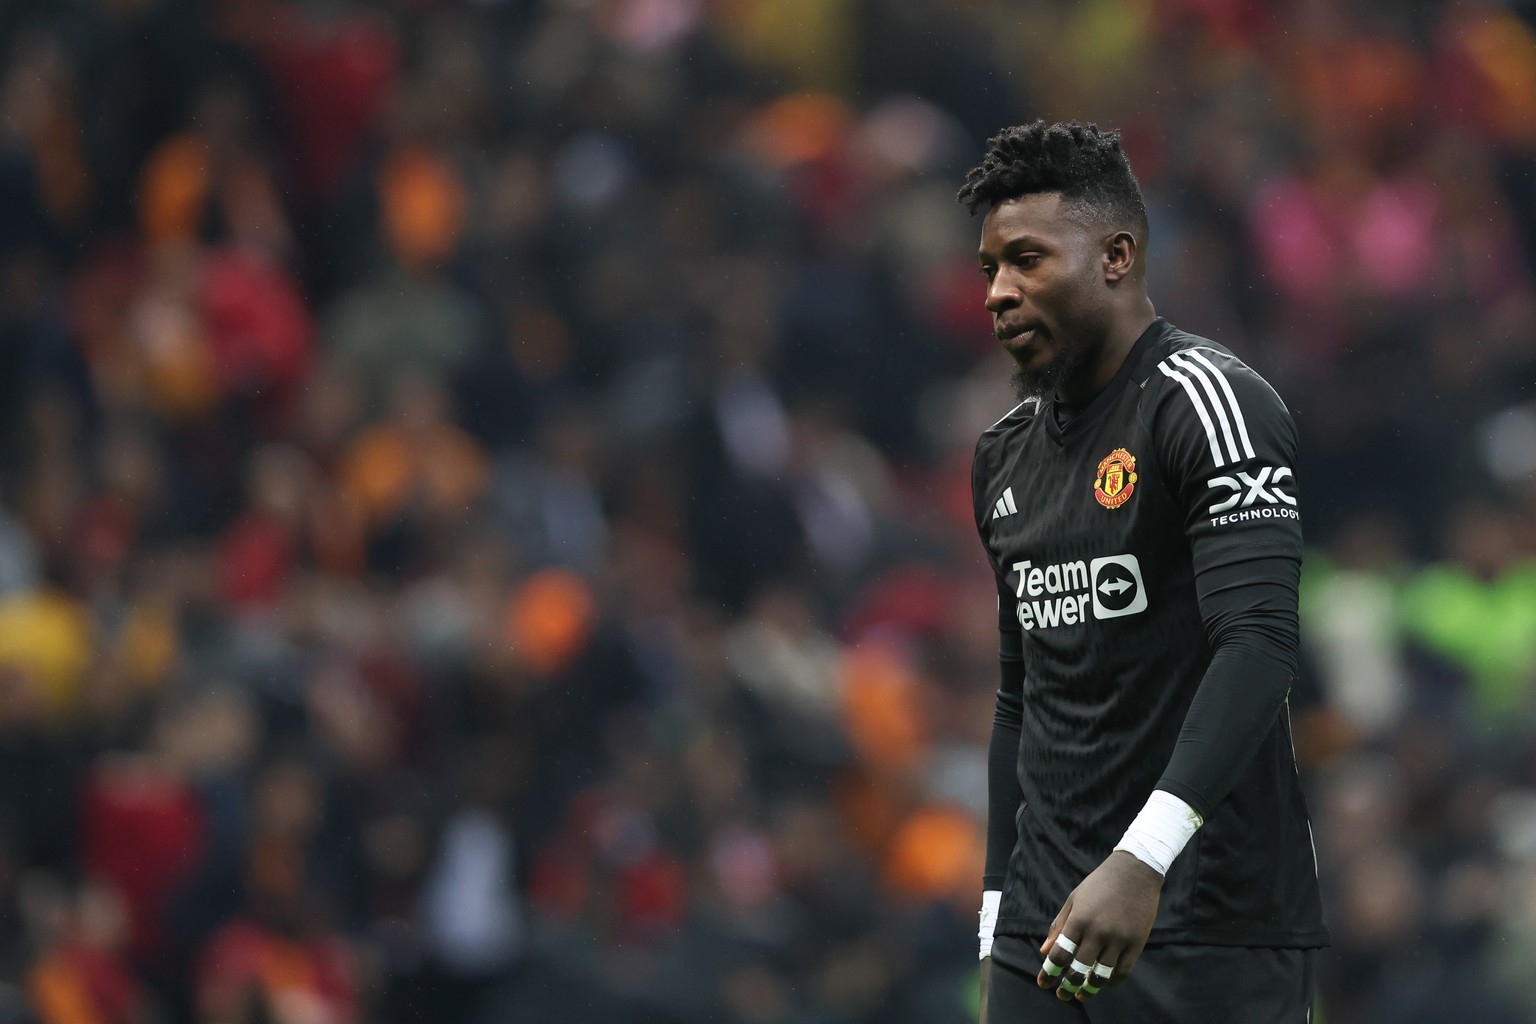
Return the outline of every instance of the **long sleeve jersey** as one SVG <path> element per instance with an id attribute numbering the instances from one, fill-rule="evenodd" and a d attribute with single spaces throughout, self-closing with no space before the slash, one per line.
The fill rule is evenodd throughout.
<path id="1" fill-rule="evenodd" d="M 1297 593 L 1302 547 L 1294 424 L 1275 390 L 1228 350 L 1157 319 L 1138 340 L 1109 386 L 1068 418 L 1048 400 L 1025 402 L 981 435 L 972 472 L 976 523 L 998 583 L 1002 679 L 995 724 L 986 887 L 1003 890 L 996 934 L 1041 939 L 1071 890 L 1105 859 L 1153 790 L 1164 789 L 1188 802 L 1206 821 L 1168 872 L 1151 942 L 1310 947 L 1326 945 L 1309 819 L 1297 777 L 1286 704 L 1297 657 Z"/>

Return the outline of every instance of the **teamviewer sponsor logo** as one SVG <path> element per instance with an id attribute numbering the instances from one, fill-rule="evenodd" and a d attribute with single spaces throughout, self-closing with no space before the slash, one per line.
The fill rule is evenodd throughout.
<path id="1" fill-rule="evenodd" d="M 1116 618 L 1139 613 L 1147 608 L 1147 599 L 1138 560 L 1131 553 L 1093 559 L 1091 566 L 1093 582 L 1092 600 L 1095 617 L 1101 619 Z"/>
<path id="2" fill-rule="evenodd" d="M 1022 628 L 1027 631 L 1082 623 L 1091 619 L 1110 619 L 1141 613 L 1148 605 L 1138 559 L 1132 554 L 1118 554 L 1085 561 L 1081 560 L 1036 566 L 1030 560 L 1014 563 L 1013 568 L 1019 575 L 1016 591 L 1018 601 L 1016 614 Z"/>

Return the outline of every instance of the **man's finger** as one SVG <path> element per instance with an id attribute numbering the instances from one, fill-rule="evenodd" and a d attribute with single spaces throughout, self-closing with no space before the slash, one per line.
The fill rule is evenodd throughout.
<path id="1" fill-rule="evenodd" d="M 1108 983 L 1114 972 L 1114 966 L 1117 954 L 1107 951 L 1100 954 L 1097 962 L 1093 964 L 1086 980 L 1081 990 L 1076 997 L 1080 1002 L 1085 1002 L 1100 991 Z"/>
<path id="2" fill-rule="evenodd" d="M 1108 984 L 1117 985 L 1123 982 L 1133 969 L 1145 947 L 1144 942 L 1129 949 L 1117 959 L 1113 974 L 1108 980 Z"/>
<path id="3" fill-rule="evenodd" d="M 1070 1001 L 1082 992 L 1092 973 L 1093 963 L 1086 959 L 1080 947 L 1079 954 L 1072 959 L 1066 969 L 1057 989 L 1057 997 L 1064 1001 Z"/>
<path id="4" fill-rule="evenodd" d="M 1037 984 L 1044 989 L 1054 989 L 1061 980 L 1077 952 L 1077 943 L 1064 934 L 1059 934 L 1048 948 L 1045 959 L 1037 979 Z"/>
<path id="5" fill-rule="evenodd" d="M 1046 955 L 1057 940 L 1069 915 L 1072 904 L 1072 899 L 1070 895 L 1054 919 L 1044 941 L 1038 949 L 1041 954 Z"/>
<path id="6" fill-rule="evenodd" d="M 1064 1001 L 1070 1001 L 1079 994 L 1087 983 L 1101 948 L 1100 940 L 1090 933 L 1083 935 L 1064 970 L 1056 991 L 1057 996 Z M 1080 928 L 1081 924 L 1073 924 L 1074 929 Z"/>

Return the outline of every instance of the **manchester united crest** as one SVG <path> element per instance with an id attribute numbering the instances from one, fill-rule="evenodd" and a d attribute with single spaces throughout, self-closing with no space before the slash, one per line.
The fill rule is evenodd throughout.
<path id="1" fill-rule="evenodd" d="M 1132 495 L 1138 476 L 1135 470 L 1136 458 L 1123 448 L 1117 448 L 1098 464 L 1094 487 L 1096 500 L 1105 508 L 1116 509 L 1126 503 Z"/>

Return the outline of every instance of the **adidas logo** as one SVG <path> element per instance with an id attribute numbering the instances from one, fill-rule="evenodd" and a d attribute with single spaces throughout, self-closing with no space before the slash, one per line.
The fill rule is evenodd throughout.
<path id="1" fill-rule="evenodd" d="M 1018 513 L 1011 487 L 1006 488 L 1001 497 L 997 500 L 992 518 L 995 519 Z"/>

